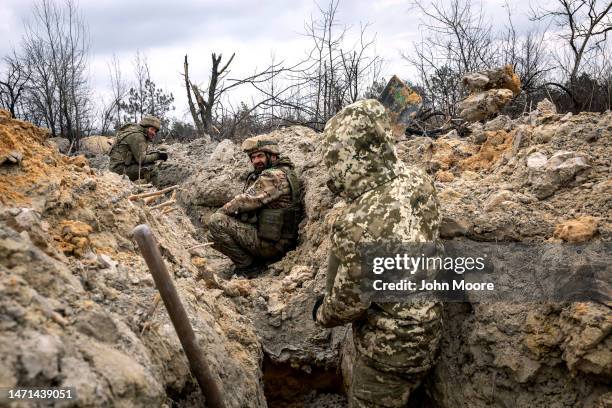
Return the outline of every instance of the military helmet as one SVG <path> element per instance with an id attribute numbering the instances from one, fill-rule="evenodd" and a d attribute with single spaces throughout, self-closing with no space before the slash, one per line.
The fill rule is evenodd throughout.
<path id="1" fill-rule="evenodd" d="M 161 123 L 160 119 L 154 116 L 150 115 L 146 115 L 144 116 L 143 116 L 139 123 L 140 126 L 147 127 L 153 127 L 157 129 L 158 131 L 161 127 Z"/>
<path id="2" fill-rule="evenodd" d="M 277 155 L 281 154 L 280 153 L 280 149 L 276 140 L 268 135 L 261 135 L 246 139 L 242 144 L 243 151 L 249 155 L 259 151 Z"/>

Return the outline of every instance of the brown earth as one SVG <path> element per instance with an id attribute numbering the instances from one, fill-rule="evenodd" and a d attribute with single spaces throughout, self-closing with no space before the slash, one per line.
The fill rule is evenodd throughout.
<path id="1" fill-rule="evenodd" d="M 215 376 L 223 378 L 228 407 L 266 406 L 260 369 L 263 353 L 251 323 L 239 314 L 231 300 L 220 289 L 210 290 L 195 282 L 202 265 L 186 249 L 197 244 L 191 223 L 182 210 L 163 215 L 127 198 L 138 187 L 116 174 L 91 170 L 82 156 L 70 158 L 45 145 L 45 132 L 29 124 L 3 117 L 0 123 L 0 147 L 20 150 L 24 156 L 20 165 L 3 164 L 0 168 L 0 186 L 3 195 L 0 216 L 0 386 L 77 386 L 79 401 L 72 406 L 201 406 L 201 397 L 191 377 L 177 337 L 162 306 L 156 303 L 156 292 L 150 275 L 132 240 L 131 229 L 142 222 L 150 225 L 159 242 L 167 264 L 205 350 Z"/>

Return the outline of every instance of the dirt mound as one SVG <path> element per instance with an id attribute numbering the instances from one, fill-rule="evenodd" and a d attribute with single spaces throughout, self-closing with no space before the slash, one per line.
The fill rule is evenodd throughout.
<path id="1" fill-rule="evenodd" d="M 114 137 L 100 136 L 90 136 L 79 140 L 79 151 L 84 154 L 97 155 L 108 154 L 111 148 L 114 141 Z"/>
<path id="2" fill-rule="evenodd" d="M 163 307 L 159 303 L 152 279 L 131 238 L 131 229 L 141 222 L 151 226 L 192 321 L 215 376 L 222 379 L 227 406 L 266 406 L 260 368 L 263 355 L 251 323 L 236 312 L 236 306 L 218 289 L 209 289 L 204 282 L 195 280 L 207 269 L 187 249 L 199 243 L 193 239 L 195 231 L 182 209 L 165 215 L 127 198 L 137 187 L 114 173 L 91 171 L 82 155 L 69 159 L 45 144 L 46 132 L 27 123 L 2 117 L 0 121 L 0 152 L 18 150 L 23 156 L 21 163 L 0 165 L 0 316 L 0 385 L 4 387 L 25 386 L 77 386 L 80 406 L 160 406 L 164 405 L 201 406 L 200 394 L 191 376 L 178 339 Z"/>

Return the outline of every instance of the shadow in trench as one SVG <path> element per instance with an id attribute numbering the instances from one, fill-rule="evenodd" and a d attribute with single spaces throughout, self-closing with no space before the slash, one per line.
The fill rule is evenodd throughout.
<path id="1" fill-rule="evenodd" d="M 346 408 L 347 404 L 342 387 L 342 375 L 334 369 L 328 370 L 318 367 L 310 367 L 308 372 L 300 368 L 294 368 L 288 363 L 275 363 L 266 355 L 263 364 L 263 372 L 264 390 L 269 408 Z"/>

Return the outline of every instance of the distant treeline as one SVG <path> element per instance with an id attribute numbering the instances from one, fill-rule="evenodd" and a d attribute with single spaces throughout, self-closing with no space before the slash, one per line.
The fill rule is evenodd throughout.
<path id="1" fill-rule="evenodd" d="M 87 75 L 89 51 L 88 24 L 83 19 L 74 0 L 37 0 L 19 46 L 3 58 L 0 67 L 0 106 L 18 117 L 50 129 L 51 135 L 68 137 L 76 150 L 80 138 L 94 133 L 110 134 L 127 121 L 138 121 L 145 113 L 162 117 L 163 125 L 162 137 L 190 140 L 206 134 L 214 138 L 242 138 L 283 126 L 298 124 L 321 130 L 329 119 L 345 106 L 361 98 L 377 96 L 386 83 L 383 73 L 384 62 L 376 53 L 376 36 L 368 32 L 368 24 L 361 25 L 358 30 L 338 22 L 339 0 L 331 0 L 326 6 L 318 6 L 318 14 L 305 22 L 305 32 L 311 44 L 301 61 L 284 61 L 281 56 L 272 56 L 268 66 L 248 77 L 231 79 L 228 75 L 236 55 L 223 60 L 221 54 L 211 52 L 211 69 L 202 79 L 189 73 L 188 56 L 176 63 L 183 75 L 176 80 L 184 85 L 188 106 L 180 107 L 192 120 L 176 120 L 174 95 L 156 86 L 147 58 L 135 50 L 131 79 L 127 80 L 116 57 L 108 62 L 110 95 L 103 97 L 93 89 Z M 536 8 L 528 11 L 534 28 L 520 33 L 514 28 L 512 2 L 506 2 L 507 17 L 503 23 L 490 21 L 481 7 L 471 0 L 416 0 L 412 7 L 422 16 L 419 40 L 407 45 L 401 55 L 418 75 L 409 78 L 399 73 L 410 85 L 422 95 L 426 107 L 450 117 L 454 116 L 457 102 L 467 95 L 460 80 L 467 73 L 511 64 L 522 80 L 522 92 L 503 112 L 515 116 L 534 109 L 536 103 L 546 97 L 554 102 L 560 112 L 601 111 L 612 109 L 612 41 L 607 36 L 612 29 L 612 2 L 592 0 L 555 0 L 549 9 Z M 235 103 L 233 92 L 240 87 L 249 87 L 254 96 L 250 102 Z"/>

